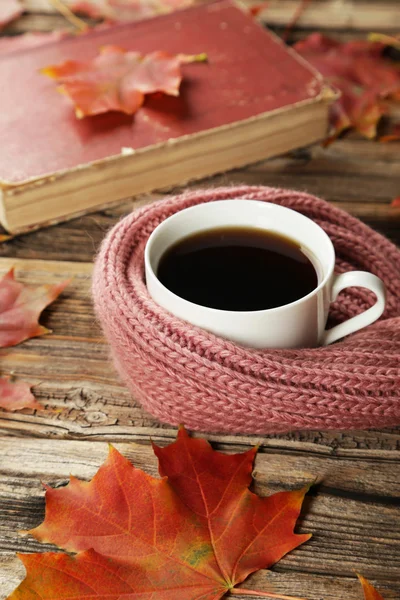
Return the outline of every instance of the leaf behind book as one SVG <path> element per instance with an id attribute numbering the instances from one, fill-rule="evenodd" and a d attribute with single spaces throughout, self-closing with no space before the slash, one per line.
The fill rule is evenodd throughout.
<path id="1" fill-rule="evenodd" d="M 389 109 L 383 100 L 390 98 L 396 100 L 400 100 L 400 71 L 397 64 L 385 58 L 383 54 L 384 46 L 380 43 L 365 41 L 357 41 L 342 43 L 327 37 L 319 33 L 313 33 L 307 38 L 296 43 L 294 48 L 323 75 L 333 85 L 341 91 L 341 98 L 337 101 L 333 114 L 333 123 L 336 135 L 350 127 L 354 128 L 367 138 L 375 138 L 377 133 L 377 125 L 382 115 L 388 114 Z"/>

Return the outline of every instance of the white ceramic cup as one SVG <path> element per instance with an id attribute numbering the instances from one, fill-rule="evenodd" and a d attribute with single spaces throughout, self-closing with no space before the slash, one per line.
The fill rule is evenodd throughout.
<path id="1" fill-rule="evenodd" d="M 171 216 L 158 225 L 149 237 L 145 250 L 145 268 L 147 288 L 154 301 L 174 315 L 204 329 L 243 345 L 258 348 L 283 348 L 312 347 L 329 344 L 376 321 L 384 311 L 386 296 L 384 283 L 373 274 L 362 271 L 353 271 L 338 275 L 334 275 L 335 257 L 334 247 L 328 235 L 314 222 L 296 211 L 274 204 L 244 199 L 237 199 L 204 203 L 183 210 Z M 276 308 L 253 311 L 233 311 L 211 308 L 195 304 L 178 296 L 165 287 L 157 278 L 157 270 L 160 259 L 167 249 L 176 242 L 195 233 L 225 226 L 252 227 L 281 234 L 296 241 L 312 262 L 318 275 L 318 285 L 312 292 L 296 301 Z M 330 303 L 335 300 L 341 290 L 351 286 L 364 287 L 374 292 L 377 298 L 376 303 L 364 312 L 326 331 L 325 329 Z M 271 285 L 280 284 L 271 280 Z"/>

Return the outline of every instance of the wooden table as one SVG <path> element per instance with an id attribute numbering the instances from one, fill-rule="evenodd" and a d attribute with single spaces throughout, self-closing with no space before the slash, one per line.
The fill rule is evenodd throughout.
<path id="1" fill-rule="evenodd" d="M 41 522 L 44 512 L 43 480 L 51 486 L 65 485 L 70 473 L 89 480 L 107 455 L 107 442 L 111 441 L 140 467 L 155 474 L 156 463 L 149 444 L 150 435 L 157 443 L 165 444 L 174 439 L 176 429 L 159 423 L 143 410 L 118 379 L 109 360 L 107 347 L 93 313 L 90 292 L 90 283 L 93 257 L 106 231 L 133 207 L 133 200 L 127 200 L 106 210 L 16 238 L 0 247 L 0 271 L 2 275 L 14 264 L 18 279 L 31 283 L 56 282 L 72 276 L 74 280 L 57 302 L 43 314 L 42 322 L 54 332 L 1 352 L 1 373 L 15 372 L 21 380 L 31 383 L 36 397 L 43 405 L 42 411 L 0 412 L 0 596 L 3 600 L 23 578 L 24 570 L 14 551 L 42 551 L 44 547 L 32 539 L 20 537 L 17 530 L 32 528 Z M 222 451 L 243 451 L 256 442 L 262 444 L 256 462 L 256 490 L 261 494 L 296 488 L 317 480 L 306 500 L 297 530 L 314 532 L 312 540 L 280 561 L 270 574 L 261 571 L 252 577 L 247 587 L 262 587 L 267 579 L 282 593 L 304 596 L 312 600 L 362 599 L 362 595 L 354 574 L 359 571 L 379 586 L 385 599 L 400 599 L 400 432 L 394 429 L 385 431 L 319 432 L 299 432 L 261 437 L 204 434 Z M 316 147 L 218 176 L 196 184 L 203 186 L 242 183 L 290 187 L 312 192 L 349 211 L 400 244 L 400 210 L 389 207 L 391 200 L 400 194 L 400 143 L 380 144 L 349 136 L 325 149 Z M 7 29 L 10 33 L 27 29 L 49 29 L 65 23 L 58 15 L 35 12 L 38 0 L 29 0 L 33 10 Z M 135 205 L 152 201 L 163 194 L 154 194 L 135 201 Z M 340 37 L 348 37 L 350 32 L 342 31 Z"/>

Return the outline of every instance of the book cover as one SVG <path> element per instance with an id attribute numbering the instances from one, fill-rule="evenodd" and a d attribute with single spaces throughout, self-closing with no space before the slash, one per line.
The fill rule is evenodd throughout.
<path id="1" fill-rule="evenodd" d="M 91 207 L 96 206 L 95 190 L 90 190 L 90 174 L 109 160 L 114 166 L 113 179 L 119 178 L 116 159 L 134 165 L 136 154 L 164 145 L 167 154 L 176 141 L 204 140 L 203 132 L 217 132 L 224 128 L 293 106 L 303 107 L 322 99 L 327 103 L 323 80 L 309 65 L 229 0 L 217 2 L 138 22 L 109 27 L 40 47 L 7 55 L 0 60 L 0 78 L 5 83 L 0 90 L 0 183 L 3 197 L 2 221 L 10 230 L 28 226 L 36 220 L 50 220 L 86 209 L 88 193 Z M 198 54 L 204 52 L 208 55 L 208 63 L 184 65 L 180 97 L 170 97 L 158 94 L 147 97 L 144 105 L 133 117 L 120 113 L 110 113 L 78 120 L 68 99 L 57 92 L 55 83 L 39 73 L 40 68 L 70 59 L 90 59 L 96 57 L 100 47 L 109 44 L 145 53 L 162 50 L 172 53 Z M 78 179 L 86 168 L 89 179 L 87 190 L 74 190 L 73 206 L 69 206 L 68 190 L 63 189 L 60 197 L 53 200 L 54 210 L 49 210 L 49 191 L 44 190 L 45 184 L 53 184 L 69 175 Z M 170 184 L 170 178 L 163 179 L 157 161 L 164 159 L 161 152 L 154 154 L 152 188 Z M 150 189 L 148 185 L 119 186 L 117 195 L 111 193 L 110 201 Z M 186 172 L 182 163 L 181 179 L 176 173 L 174 183 L 218 171 L 218 164 L 211 164 L 199 173 Z M 249 157 L 244 155 L 239 163 L 245 164 L 255 159 L 251 153 Z M 17 210 L 26 212 L 19 226 Z M 29 190 L 29 203 L 39 202 L 37 206 L 27 207 Z M 47 195 L 47 204 L 40 203 L 43 195 Z M 109 200 L 101 196 L 99 203 L 103 204 Z M 13 226 L 7 214 L 13 212 Z M 122 169 L 121 177 L 126 177 L 126 170 Z M 317 136 L 310 133 L 311 142 Z M 230 166 L 239 166 L 237 160 Z M 265 138 L 266 156 L 268 143 Z"/>

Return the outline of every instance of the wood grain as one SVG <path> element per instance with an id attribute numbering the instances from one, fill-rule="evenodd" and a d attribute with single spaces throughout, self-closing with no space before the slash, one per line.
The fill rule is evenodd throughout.
<path id="1" fill-rule="evenodd" d="M 45 311 L 41 319 L 54 333 L 0 352 L 1 374 L 14 371 L 18 379 L 30 382 L 43 410 L 0 414 L 0 600 L 4 600 L 23 577 L 24 571 L 14 552 L 45 550 L 32 539 L 17 536 L 18 529 L 33 527 L 43 519 L 44 503 L 41 479 L 55 486 L 66 485 L 70 473 L 89 480 L 107 455 L 106 441 L 111 441 L 139 466 L 155 475 L 156 462 L 148 444 L 150 437 L 161 446 L 175 439 L 175 428 L 160 424 L 143 410 L 115 375 L 104 339 L 94 316 L 90 294 L 91 262 L 107 230 L 136 206 L 162 198 L 166 192 L 126 200 L 104 210 L 19 237 L 0 245 L 0 275 L 15 264 L 18 278 L 30 284 L 58 282 L 73 275 L 73 281 L 57 301 Z M 313 531 L 313 540 L 288 556 L 270 572 L 262 571 L 249 579 L 248 586 L 316 600 L 361 600 L 362 592 L 354 574 L 355 569 L 371 579 L 386 600 L 400 600 L 400 429 L 379 431 L 315 432 L 294 432 L 283 435 L 260 436 L 204 434 L 219 450 L 239 452 L 254 444 L 262 444 L 255 464 L 256 490 L 262 495 L 316 481 L 306 500 L 298 531 Z M 400 194 L 400 143 L 378 144 L 350 135 L 326 148 L 314 147 L 208 179 L 191 187 L 239 184 L 268 185 L 307 190 L 356 215 L 400 245 L 400 210 L 390 207 L 391 200 Z M 365 29 L 351 30 L 348 26 L 400 29 L 398 0 L 314 0 L 301 19 L 302 27 L 337 27 L 328 31 L 343 40 L 365 38 Z M 49 8 L 47 0 L 24 0 L 27 12 L 4 31 L 10 33 L 68 27 L 65 19 Z M 265 18 L 279 30 L 291 19 L 296 0 L 271 0 Z M 294 30 L 292 39 L 303 37 L 311 30 Z M 393 118 L 399 120 L 400 113 L 393 110 Z"/>
<path id="2" fill-rule="evenodd" d="M 391 201 L 400 194 L 400 142 L 381 144 L 356 138 L 337 141 L 327 148 L 317 146 L 230 172 L 198 182 L 189 186 L 195 188 L 244 183 L 248 185 L 267 185 L 304 190 L 323 198 L 353 214 L 400 245 L 400 209 L 391 208 Z M 166 192 L 127 200 L 105 210 L 52 227 L 18 237 L 11 241 L 0 245 L 0 256 L 14 256 L 24 258 L 60 260 L 91 261 L 106 231 L 134 208 L 163 197 Z M 177 187 L 173 193 L 181 191 Z"/>
<path id="3" fill-rule="evenodd" d="M 374 0 L 314 0 L 300 16 L 297 25 L 301 27 L 321 28 L 330 27 L 339 29 L 350 28 L 365 30 L 377 29 L 384 30 L 396 30 L 400 22 L 400 15 L 396 15 L 396 0 L 382 0 L 378 3 Z M 288 24 L 297 11 L 301 0 L 270 0 L 265 3 L 265 9 L 258 15 L 263 21 L 273 25 L 284 25 Z M 28 11 L 34 14 L 55 14 L 55 9 L 50 0 L 24 0 L 24 5 Z M 250 6 L 260 6 L 260 2 L 256 0 L 243 0 L 243 4 Z M 64 0 L 66 4 L 74 4 L 73 0 Z"/>
<path id="4" fill-rule="evenodd" d="M 387 462 L 371 457 L 356 461 L 346 458 L 317 456 L 306 452 L 294 454 L 262 447 L 255 462 L 255 493 L 267 495 L 276 491 L 293 489 L 316 482 L 306 499 L 298 527 L 299 532 L 313 532 L 312 540 L 280 561 L 273 570 L 272 579 L 281 592 L 305 595 L 311 599 L 318 598 L 324 584 L 324 598 L 339 597 L 339 590 L 348 585 L 351 599 L 354 569 L 384 586 L 386 598 L 396 598 L 400 592 L 400 565 L 397 559 L 400 552 L 400 483 L 399 477 L 400 457 L 397 453 Z M 94 442 L 51 440 L 25 440 L 22 446 L 13 438 L 0 438 L 0 454 L 6 459 L 1 469 L 0 490 L 2 521 L 0 525 L 0 549 L 8 557 L 0 569 L 0 579 L 6 579 L 10 566 L 10 551 L 40 551 L 51 547 L 43 546 L 31 538 L 17 536 L 16 530 L 33 528 L 42 520 L 44 506 L 42 481 L 52 486 L 59 487 L 66 484 L 71 473 L 82 479 L 90 479 L 107 456 L 106 443 Z M 135 464 L 153 475 L 157 475 L 157 463 L 149 444 L 122 444 L 116 447 Z M 263 572 L 253 579 L 252 585 L 265 587 L 267 574 Z M 241 450 L 237 445 L 219 443 L 218 448 L 229 452 Z M 22 572 L 16 567 L 13 584 Z M 283 484 L 280 473 L 285 473 Z"/>
<path id="5" fill-rule="evenodd" d="M 345 29 L 357 29 L 365 31 L 378 30 L 391 30 L 397 27 L 400 22 L 400 15 L 396 15 L 396 9 L 395 2 L 384 0 L 377 2 L 369 0 L 313 0 L 300 15 L 296 23 L 297 27 L 304 27 L 322 29 L 328 28 Z M 299 0 L 273 0 L 266 3 L 266 8 L 260 13 L 259 18 L 264 22 L 274 25 L 287 25 L 297 13 L 300 4 Z M 253 0 L 246 0 L 246 4 L 258 4 Z"/>
<path id="6" fill-rule="evenodd" d="M 56 283 L 72 276 L 73 280 L 57 301 L 46 310 L 42 320 L 43 324 L 52 330 L 52 334 L 31 340 L 13 348 L 0 350 L 1 370 L 3 374 L 15 373 L 18 378 L 32 384 L 35 396 L 43 405 L 43 410 L 33 411 L 28 409 L 17 413 L 0 412 L 0 432 L 6 435 L 76 439 L 147 440 L 150 434 L 162 439 L 171 439 L 173 428 L 163 425 L 146 413 L 119 380 L 109 359 L 109 351 L 93 311 L 90 290 L 92 265 L 88 263 L 14 259 L 1 258 L 0 263 L 0 275 L 6 272 L 11 266 L 15 266 L 17 279 L 29 284 Z M 328 453 L 355 450 L 355 456 L 365 448 L 375 449 L 382 458 L 387 450 L 392 451 L 400 448 L 400 431 L 359 433 L 351 432 L 294 432 L 287 435 L 267 436 L 273 444 L 298 442 L 300 449 L 306 442 L 327 448 Z M 257 443 L 264 438 L 241 436 L 242 443 Z M 210 439 L 236 440 L 236 437 L 218 436 Z"/>

